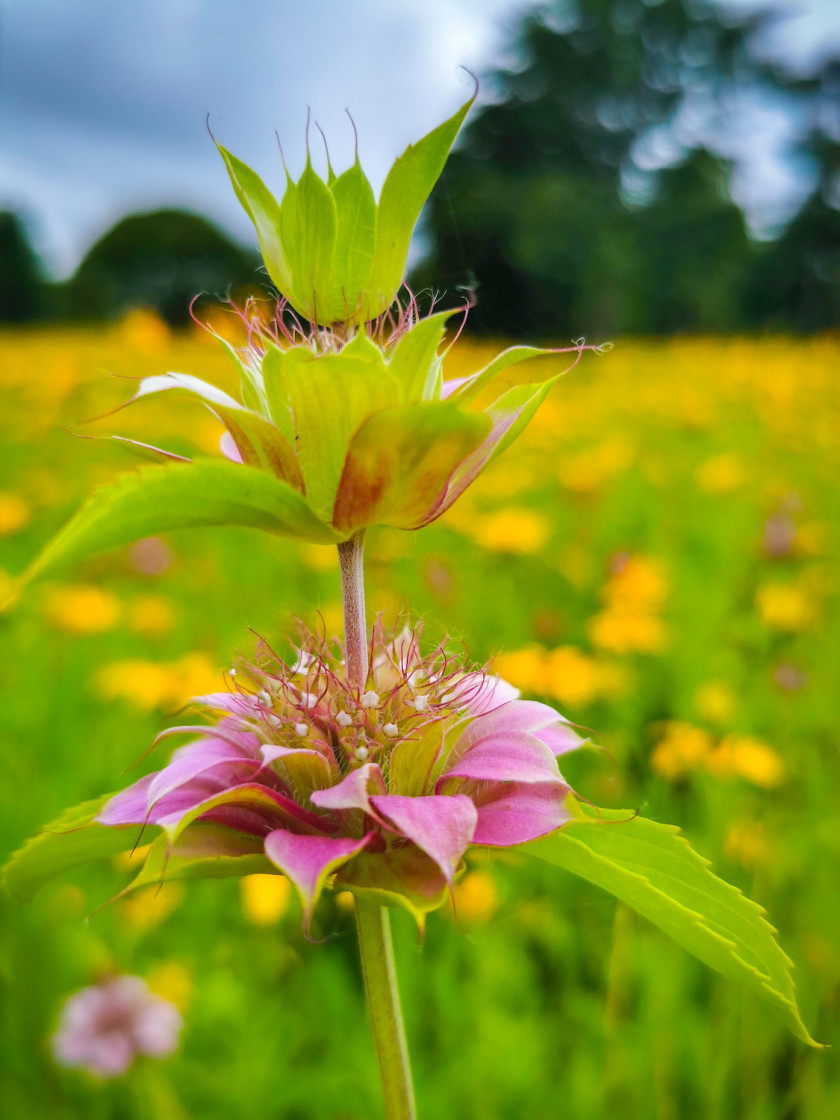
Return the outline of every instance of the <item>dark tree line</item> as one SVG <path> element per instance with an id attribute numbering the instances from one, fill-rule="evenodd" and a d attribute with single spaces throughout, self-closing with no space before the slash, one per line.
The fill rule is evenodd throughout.
<path id="1" fill-rule="evenodd" d="M 45 279 L 19 219 L 11 213 L 0 214 L 0 321 L 23 322 L 38 320 L 101 321 L 115 318 L 134 307 L 154 308 L 171 326 L 182 327 L 190 321 L 190 302 L 199 292 L 220 299 L 242 288 L 266 287 L 267 277 L 256 272 L 261 260 L 257 252 L 241 247 L 202 217 L 180 210 L 161 210 L 126 216 L 94 243 L 71 278 L 62 284 L 50 284 Z"/>
<path id="2" fill-rule="evenodd" d="M 502 336 L 556 337 L 766 329 L 812 331 L 836 327 L 840 321 L 840 50 L 803 78 L 757 57 L 754 40 L 774 16 L 737 17 L 707 0 L 554 0 L 524 20 L 517 34 L 517 66 L 482 79 L 493 101 L 474 113 L 424 213 L 429 254 L 411 276 L 412 288 L 452 294 L 462 286 L 476 291 L 471 329 Z M 202 291 L 215 298 L 238 290 L 268 287 L 256 253 L 243 249 L 202 218 L 177 210 L 127 216 L 91 247 L 74 276 L 64 284 L 48 284 L 15 215 L 0 215 L 0 321 L 111 319 L 134 305 L 154 307 L 174 326 L 187 322 L 190 297 Z M 791 157 L 809 170 L 815 186 L 797 214 L 773 241 L 755 241 L 730 193 L 732 169 L 709 138 L 731 136 L 742 94 L 782 98 L 803 128 Z M 657 163 L 645 151 L 664 144 L 677 157 Z"/>
<path id="3" fill-rule="evenodd" d="M 810 331 L 838 326 L 840 304 L 840 58 L 826 62 L 809 78 L 795 78 L 755 56 L 755 37 L 771 16 L 735 19 L 703 0 L 581 0 L 557 3 L 524 21 L 518 36 L 519 66 L 487 78 L 495 101 L 474 115 L 425 212 L 431 251 L 413 276 L 414 288 L 451 291 L 464 285 L 477 293 L 471 329 L 504 336 L 559 336 L 771 328 Z M 773 242 L 751 240 L 743 215 L 729 195 L 732 167 L 702 139 L 712 129 L 722 136 L 737 123 L 737 95 L 746 92 L 784 97 L 792 112 L 811 123 L 792 156 L 812 167 L 817 183 L 798 215 Z M 657 171 L 645 170 L 644 147 L 656 138 L 683 152 L 681 158 Z M 685 135 L 693 114 L 706 122 L 693 139 Z"/>

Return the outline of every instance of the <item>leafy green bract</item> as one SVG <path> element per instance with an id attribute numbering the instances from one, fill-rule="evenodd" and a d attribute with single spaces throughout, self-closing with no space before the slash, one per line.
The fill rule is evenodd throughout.
<path id="1" fill-rule="evenodd" d="M 569 798 L 579 819 L 551 834 L 513 849 L 563 868 L 603 888 L 655 924 L 710 968 L 741 984 L 773 1008 L 797 1037 L 813 1047 L 818 1047 L 801 1020 L 790 972 L 792 963 L 779 946 L 761 908 L 711 872 L 708 861 L 694 851 L 676 827 L 648 820 L 628 811 L 597 810 Z"/>

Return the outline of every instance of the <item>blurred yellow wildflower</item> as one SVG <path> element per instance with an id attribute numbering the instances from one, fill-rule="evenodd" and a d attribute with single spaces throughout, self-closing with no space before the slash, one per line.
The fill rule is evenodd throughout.
<path id="1" fill-rule="evenodd" d="M 706 769 L 715 776 L 724 777 L 734 776 L 742 778 L 762 788 L 773 788 L 781 783 L 785 776 L 784 760 L 771 747 L 754 737 L 748 735 L 730 734 L 725 737 L 706 759 Z"/>
<path id="2" fill-rule="evenodd" d="M 770 847 L 765 828 L 761 822 L 745 820 L 736 820 L 730 824 L 724 842 L 724 850 L 727 856 L 748 870 L 752 871 L 767 863 L 770 855 Z"/>
<path id="3" fill-rule="evenodd" d="M 171 333 L 165 322 L 151 309 L 136 308 L 128 312 L 116 326 L 115 330 L 119 341 L 127 347 L 141 354 L 155 354 L 171 341 Z"/>
<path id="4" fill-rule="evenodd" d="M 545 545 L 550 533 L 550 523 L 544 515 L 532 509 L 521 507 L 507 507 L 482 516 L 472 525 L 471 534 L 481 546 L 491 551 L 519 554 L 532 554 L 537 552 Z"/>
<path id="5" fill-rule="evenodd" d="M 285 876 L 272 874 L 251 874 L 240 879 L 241 902 L 244 915 L 248 921 L 256 925 L 267 926 L 277 923 L 286 912 L 291 896 L 291 883 Z"/>
<path id="6" fill-rule="evenodd" d="M 131 602 L 128 607 L 129 624 L 132 630 L 138 633 L 154 636 L 166 634 L 171 630 L 174 623 L 174 609 L 171 600 L 159 595 L 146 595 L 138 597 Z"/>
<path id="7" fill-rule="evenodd" d="M 701 685 L 695 692 L 694 703 L 698 713 L 702 718 L 712 723 L 724 725 L 729 722 L 736 708 L 737 701 L 733 690 L 725 681 L 714 680 Z"/>
<path id="8" fill-rule="evenodd" d="M 178 882 L 167 882 L 138 890 L 122 899 L 118 903 L 122 918 L 132 929 L 143 930 L 159 924 L 169 916 L 182 902 L 184 895 L 184 885 Z"/>
<path id="9" fill-rule="evenodd" d="M 470 871 L 454 884 L 453 893 L 454 909 L 456 916 L 469 924 L 483 924 L 490 920 L 498 908 L 499 900 L 498 891 L 493 876 L 487 871 L 478 869 Z"/>
<path id="10" fill-rule="evenodd" d="M 713 742 L 711 735 L 703 729 L 681 721 L 669 721 L 665 725 L 663 734 L 651 756 L 651 766 L 658 773 L 671 780 L 677 779 L 694 770 L 702 768 L 712 748 Z"/>
<path id="11" fill-rule="evenodd" d="M 759 586 L 754 597 L 763 623 L 770 629 L 795 632 L 809 628 L 816 619 L 816 604 L 804 588 L 794 583 L 769 582 Z"/>
<path id="12" fill-rule="evenodd" d="M 563 646 L 553 650 L 546 657 L 544 671 L 544 694 L 572 707 L 586 705 L 598 696 L 601 677 L 597 663 L 592 659 L 573 646 Z"/>
<path id="13" fill-rule="evenodd" d="M 746 477 L 744 467 L 736 456 L 730 453 L 724 453 L 709 458 L 697 467 L 695 476 L 699 489 L 707 493 L 716 495 L 728 493 L 740 487 L 744 482 Z"/>
<path id="14" fill-rule="evenodd" d="M 11 535 L 26 525 L 30 521 L 31 513 L 29 505 L 20 495 L 10 492 L 0 492 L 0 536 Z"/>
<path id="15" fill-rule="evenodd" d="M 197 650 L 168 665 L 141 660 L 120 660 L 101 667 L 95 675 L 95 687 L 99 695 L 106 700 L 123 699 L 141 709 L 150 710 L 155 708 L 178 709 L 194 696 L 218 690 L 222 678 L 221 671 L 206 653 Z"/>
<path id="16" fill-rule="evenodd" d="M 608 609 L 593 617 L 588 624 L 588 632 L 591 640 L 596 647 L 615 653 L 624 654 L 633 652 L 648 653 L 658 653 L 666 647 L 668 638 L 666 628 L 659 618 L 642 612 L 622 609 Z"/>
<path id="17" fill-rule="evenodd" d="M 656 653 L 664 649 L 668 640 L 667 628 L 657 614 L 668 596 L 669 584 L 660 562 L 654 558 L 641 555 L 619 554 L 613 561 L 611 573 L 601 592 L 606 608 L 588 621 L 589 638 L 597 648 L 620 654 L 635 652 Z"/>
<path id="18" fill-rule="evenodd" d="M 682 721 L 669 721 L 664 725 L 662 735 L 651 756 L 651 766 L 658 773 L 671 780 L 676 780 L 693 771 L 703 771 L 718 779 L 740 778 L 762 788 L 771 788 L 781 783 L 786 775 L 782 758 L 773 749 L 753 736 L 738 734 L 726 735 L 716 746 L 712 736 L 708 731 Z"/>
<path id="19" fill-rule="evenodd" d="M 183 1011 L 188 1007 L 192 994 L 194 985 L 191 971 L 181 962 L 173 960 L 156 965 L 145 977 L 150 990 L 157 995 L 169 1001 Z"/>
<path id="20" fill-rule="evenodd" d="M 112 592 L 94 585 L 77 584 L 53 587 L 45 596 L 44 611 L 47 623 L 57 629 L 77 634 L 91 634 L 107 632 L 118 624 L 122 611 L 121 603 Z"/>

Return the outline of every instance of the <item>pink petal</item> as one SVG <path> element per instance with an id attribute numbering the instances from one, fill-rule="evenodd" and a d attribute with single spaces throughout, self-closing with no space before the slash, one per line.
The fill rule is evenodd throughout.
<path id="1" fill-rule="evenodd" d="M 360 809 L 365 812 L 370 812 L 370 794 L 375 793 L 385 794 L 386 786 L 380 768 L 377 763 L 367 763 L 347 775 L 342 781 L 327 789 L 314 791 L 310 796 L 311 802 L 320 808 L 335 810 L 343 810 Z"/>
<path id="2" fill-rule="evenodd" d="M 148 805 L 150 809 L 165 795 L 209 772 L 225 785 L 239 784 L 260 769 L 262 764 L 259 758 L 253 758 L 243 749 L 234 748 L 230 743 L 215 737 L 205 737 L 182 748 L 174 754 L 169 764 L 155 776 L 148 790 Z"/>
<path id="3" fill-rule="evenodd" d="M 510 732 L 483 738 L 442 775 L 437 784 L 436 790 L 449 779 L 457 777 L 480 781 L 538 783 L 551 782 L 562 783 L 555 758 L 546 744 L 534 736 L 523 732 Z"/>
<path id="4" fill-rule="evenodd" d="M 194 697 L 188 702 L 194 706 L 201 705 L 217 710 L 221 710 L 240 717 L 251 718 L 259 714 L 261 707 L 257 697 L 253 695 L 227 692 L 218 692 Z"/>
<path id="5" fill-rule="evenodd" d="M 282 829 L 276 829 L 265 837 L 265 852 L 268 857 L 292 882 L 300 893 L 304 908 L 304 926 L 308 929 L 312 913 L 327 877 L 365 848 L 373 837 L 374 833 L 369 833 L 360 839 L 301 835 Z"/>
<path id="6" fill-rule="evenodd" d="M 464 852 L 472 840 L 477 820 L 477 812 L 472 800 L 465 795 L 443 796 L 434 795 L 417 797 L 387 794 L 370 798 L 371 805 L 402 835 L 413 842 L 437 863 L 450 885 Z"/>
<path id="7" fill-rule="evenodd" d="M 526 732 L 540 739 L 557 755 L 574 749 L 584 741 L 572 731 L 566 719 L 548 705 L 532 701 L 515 700 L 507 703 L 475 719 L 465 730 L 455 744 L 454 753 L 459 757 L 483 738 L 511 732 Z"/>
<path id="8" fill-rule="evenodd" d="M 146 822 L 148 811 L 148 790 L 157 773 L 151 773 L 112 797 L 95 816 L 95 822 L 109 826 L 118 826 L 132 824 L 142 824 Z"/>
<path id="9" fill-rule="evenodd" d="M 565 798 L 570 791 L 568 787 L 556 783 L 536 784 L 513 783 L 505 786 L 498 785 L 491 790 L 475 795 L 478 817 L 473 843 L 491 846 L 507 846 L 526 842 L 554 831 L 573 818 L 566 807 Z"/>
<path id="10" fill-rule="evenodd" d="M 219 445 L 222 454 L 231 461 L 242 464 L 243 457 L 230 433 L 226 431 L 220 437 Z"/>
<path id="11" fill-rule="evenodd" d="M 510 701 L 519 699 L 520 691 L 498 676 L 473 673 L 465 675 L 459 690 L 465 696 L 468 714 L 475 717 L 491 711 Z"/>

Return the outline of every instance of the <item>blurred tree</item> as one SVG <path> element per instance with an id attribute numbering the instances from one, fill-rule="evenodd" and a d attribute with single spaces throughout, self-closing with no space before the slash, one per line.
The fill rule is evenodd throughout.
<path id="1" fill-rule="evenodd" d="M 827 59 L 812 77 L 786 84 L 811 124 L 799 150 L 810 161 L 814 174 L 814 189 L 798 213 L 776 241 L 766 247 L 757 261 L 747 289 L 747 315 L 749 324 L 765 328 L 791 327 L 803 331 L 837 329 L 840 324 L 840 57 Z"/>
<path id="2" fill-rule="evenodd" d="M 11 323 L 21 323 L 41 318 L 45 313 L 47 301 L 47 290 L 42 273 L 40 263 L 31 245 L 22 221 L 16 214 L 9 212 L 0 212 L 0 322 Z"/>
<path id="3" fill-rule="evenodd" d="M 705 0 L 557 0 L 524 20 L 517 43 L 522 65 L 490 78 L 497 99 L 476 113 L 426 210 L 432 251 L 412 276 L 414 286 L 476 287 L 478 300 L 470 326 L 486 333 L 551 337 L 585 334 L 735 329 L 743 322 L 744 290 L 758 252 L 749 239 L 742 214 L 728 195 L 729 166 L 698 139 L 725 117 L 731 91 L 782 79 L 750 54 L 750 38 L 767 17 L 735 18 Z M 695 139 L 687 134 L 686 119 L 701 117 Z"/>
<path id="4" fill-rule="evenodd" d="M 90 248 L 73 277 L 64 286 L 61 303 L 63 315 L 76 319 L 109 319 L 137 306 L 153 308 L 172 326 L 183 326 L 188 322 L 190 301 L 197 293 L 206 292 L 212 297 L 223 296 L 243 286 L 263 287 L 255 271 L 259 264 L 259 255 L 238 246 L 206 219 L 181 210 L 160 210 L 131 215 L 121 220 Z"/>

